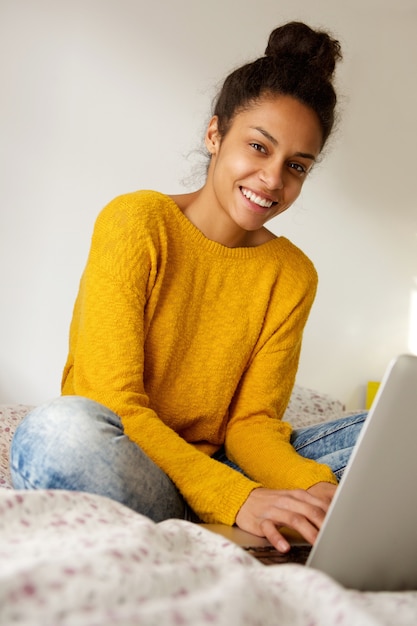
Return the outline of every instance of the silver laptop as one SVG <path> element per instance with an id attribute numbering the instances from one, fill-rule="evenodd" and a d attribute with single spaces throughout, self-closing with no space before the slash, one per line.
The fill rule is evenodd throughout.
<path id="1" fill-rule="evenodd" d="M 315 544 L 308 554 L 296 556 L 307 548 L 304 542 L 295 540 L 291 551 L 296 561 L 325 572 L 346 587 L 368 591 L 417 589 L 417 356 L 401 355 L 390 363 L 326 517 Z M 258 538 L 235 527 L 231 528 L 220 525 L 205 525 L 210 529 L 220 533 L 245 548 L 265 563 L 285 561 L 265 539 Z"/>

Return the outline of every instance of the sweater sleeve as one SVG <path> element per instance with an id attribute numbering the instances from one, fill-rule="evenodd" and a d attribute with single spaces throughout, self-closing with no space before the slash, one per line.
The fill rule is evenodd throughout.
<path id="1" fill-rule="evenodd" d="M 152 278 L 154 260 L 145 241 L 138 256 L 126 263 L 126 255 L 129 256 L 130 244 L 122 235 L 129 231 L 118 217 L 116 212 L 111 218 L 113 231 L 110 237 L 105 226 L 110 218 L 97 220 L 88 262 L 81 281 L 70 331 L 70 354 L 63 374 L 62 393 L 80 395 L 102 403 L 120 416 L 127 436 L 141 447 L 156 464 L 171 478 L 192 508 L 203 521 L 233 524 L 238 511 L 252 490 L 260 485 L 212 458 L 186 441 L 160 419 L 151 406 L 144 385 L 144 312 L 149 284 Z M 139 269 L 134 272 L 134 281 L 129 272 L 125 274 L 125 267 L 134 265 Z"/>
<path id="2" fill-rule="evenodd" d="M 288 404 L 295 379 L 300 354 L 303 330 L 315 296 L 317 278 L 315 273 L 307 272 L 304 293 L 291 303 L 282 323 L 274 326 L 268 336 L 268 320 L 265 324 L 266 336 L 253 356 L 247 369 L 241 380 L 231 408 L 225 444 L 228 457 L 239 465 L 246 473 L 266 487 L 274 489 L 307 489 L 320 481 L 337 484 L 337 480 L 328 466 L 300 456 L 290 443 L 291 426 L 281 419 Z M 297 274 L 297 283 L 301 278 Z"/>

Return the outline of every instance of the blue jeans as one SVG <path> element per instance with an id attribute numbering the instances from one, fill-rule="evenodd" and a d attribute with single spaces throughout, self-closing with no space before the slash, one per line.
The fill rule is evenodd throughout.
<path id="1" fill-rule="evenodd" d="M 82 491 L 99 494 L 116 500 L 156 521 L 171 518 L 194 518 L 185 501 L 172 481 L 140 448 L 125 435 L 119 417 L 107 408 L 91 400 L 75 396 L 63 396 L 39 407 L 28 414 L 17 428 L 11 445 L 10 466 L 13 484 L 16 489 L 62 489 Z M 294 431 L 291 443 L 301 455 L 329 464 L 339 478 L 342 473 L 365 417 L 361 414 L 340 419 L 333 422 Z M 240 471 L 225 456 L 218 452 L 214 457 Z"/>

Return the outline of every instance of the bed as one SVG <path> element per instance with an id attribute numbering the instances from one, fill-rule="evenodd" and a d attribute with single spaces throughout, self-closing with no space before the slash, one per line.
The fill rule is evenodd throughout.
<path id="1" fill-rule="evenodd" d="M 351 626 L 412 625 L 417 623 L 417 591 L 389 593 L 365 593 L 345 589 L 324 574 L 298 565 L 264 566 L 234 544 L 196 524 L 181 520 L 170 520 L 157 524 L 117 503 L 96 495 L 64 491 L 14 491 L 11 485 L 8 464 L 9 447 L 14 430 L 30 407 L 21 405 L 0 406 L 0 625 L 55 626 L 173 625 L 282 626 Z M 295 387 L 285 418 L 297 427 L 340 416 L 344 410 L 342 404 L 326 395 L 300 387 Z"/>

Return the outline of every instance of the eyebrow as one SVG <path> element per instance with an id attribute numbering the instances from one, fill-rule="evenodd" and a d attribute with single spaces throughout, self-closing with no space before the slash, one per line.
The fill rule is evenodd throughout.
<path id="1" fill-rule="evenodd" d="M 278 142 L 277 139 L 272 136 L 268 131 L 261 127 L 256 126 L 258 127 L 252 127 L 253 129 L 258 131 L 275 146 L 278 146 Z M 311 160 L 316 161 L 316 157 L 313 154 L 301 152 L 298 152 L 293 156 L 297 156 Z"/>

